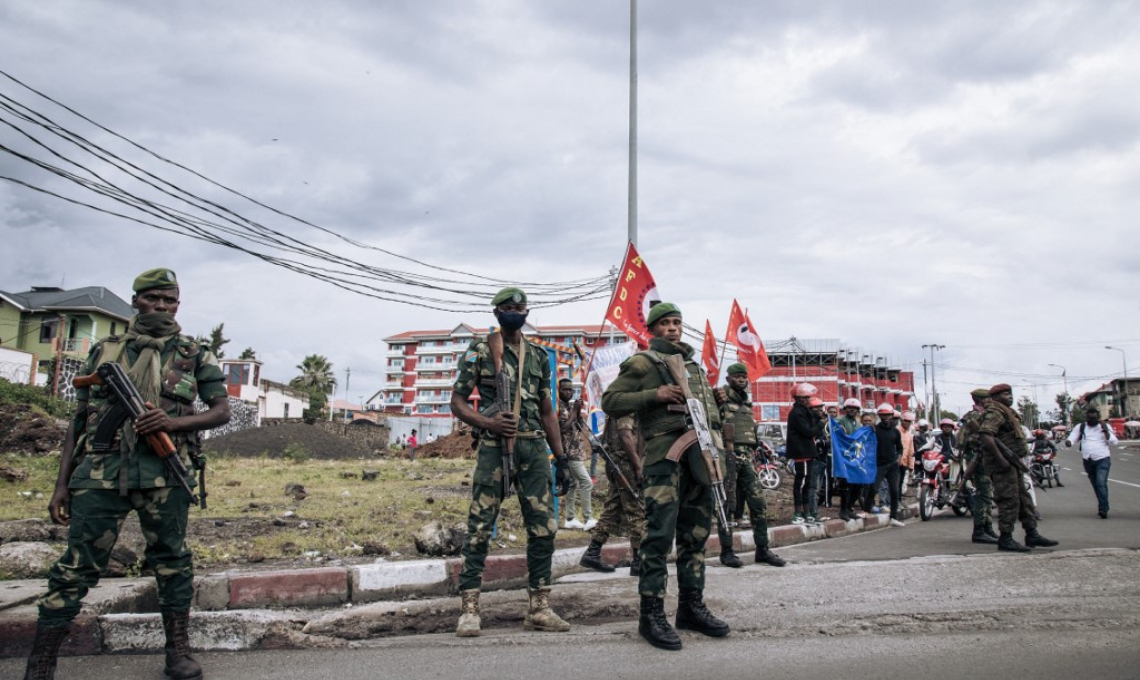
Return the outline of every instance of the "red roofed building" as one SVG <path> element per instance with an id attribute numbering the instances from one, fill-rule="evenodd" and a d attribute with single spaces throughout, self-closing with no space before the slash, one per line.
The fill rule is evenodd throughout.
<path id="1" fill-rule="evenodd" d="M 386 379 L 380 402 L 385 413 L 433 417 L 451 417 L 450 402 L 458 361 L 473 339 L 486 336 L 489 329 L 462 324 L 449 330 L 426 330 L 408 331 L 383 339 L 388 346 L 384 364 Z M 624 335 L 609 325 L 567 325 L 533 326 L 527 323 L 522 330 L 528 338 L 570 348 L 576 342 L 585 350 L 628 341 Z M 573 378 L 577 385 L 577 376 L 571 376 L 569 365 L 559 365 L 560 376 Z"/>

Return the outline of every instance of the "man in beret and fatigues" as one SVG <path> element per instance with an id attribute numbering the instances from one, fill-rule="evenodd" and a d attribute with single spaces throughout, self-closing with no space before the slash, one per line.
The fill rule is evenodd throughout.
<path id="1" fill-rule="evenodd" d="M 155 574 L 166 642 L 165 674 L 174 680 L 195 680 L 202 677 L 201 667 L 190 655 L 188 624 L 193 591 L 192 555 L 185 542 L 190 496 L 170 475 L 163 462 L 150 447 L 145 437 L 167 432 L 177 449 L 175 456 L 188 456 L 196 432 L 227 424 L 230 416 L 224 378 L 216 358 L 207 347 L 184 335 L 174 318 L 180 303 L 177 278 L 172 270 L 162 268 L 146 271 L 134 280 L 131 306 L 137 310 L 124 335 L 104 338 L 91 349 L 84 370 L 89 374 L 105 362 L 119 362 L 149 408 L 137 421 L 126 420 L 117 430 L 100 432 L 100 425 L 115 413 L 116 402 L 105 385 L 76 389 L 76 413 L 65 438 L 56 485 L 48 510 L 54 523 L 69 526 L 67 549 L 49 572 L 48 591 L 38 600 L 39 618 L 25 679 L 52 679 L 59 648 L 89 589 L 95 586 L 109 559 L 123 522 L 131 511 L 136 511 L 146 543 L 145 560 Z M 209 407 L 197 415 L 192 405 L 197 397 Z M 185 479 L 193 486 L 193 474 Z"/>
<path id="2" fill-rule="evenodd" d="M 1059 542 L 1044 537 L 1038 532 L 1034 506 L 1023 471 L 1019 466 L 1026 450 L 1025 437 L 1018 414 L 1012 408 L 1014 401 L 1011 385 L 999 384 L 990 388 L 988 401 L 979 426 L 979 438 L 982 450 L 983 463 L 991 479 L 995 501 L 999 512 L 999 529 L 998 550 L 1026 552 L 1035 547 L 1055 547 Z M 1019 518 L 1026 533 L 1025 546 L 1013 539 L 1014 524 Z M 1003 456 L 1002 447 L 1007 449 Z"/>
<path id="3" fill-rule="evenodd" d="M 529 608 L 524 620 L 524 629 L 561 632 L 570 630 L 570 625 L 556 614 L 549 605 L 552 560 L 557 523 L 553 505 L 548 447 L 555 457 L 560 495 L 569 487 L 569 465 L 563 450 L 557 415 L 552 403 L 551 372 L 544 347 L 530 343 L 521 332 L 528 313 L 526 293 L 514 287 L 501 290 L 491 301 L 502 338 L 501 366 L 508 386 L 507 404 L 519 404 L 518 413 L 500 412 L 488 417 L 473 409 L 468 400 L 477 386 L 484 409 L 501 396 L 497 394 L 495 363 L 489 339 L 475 339 L 461 357 L 450 403 L 452 412 L 459 420 L 481 431 L 466 536 L 462 550 L 463 565 L 459 578 L 461 613 L 456 632 L 461 638 L 480 635 L 479 593 L 490 538 L 503 498 L 502 441 L 514 438 L 513 464 L 517 474 L 515 484 L 527 533 L 527 559 Z"/>
<path id="4" fill-rule="evenodd" d="M 746 366 L 738 361 L 727 368 L 727 379 L 726 399 L 720 406 L 721 420 L 726 425 L 733 424 L 733 453 L 726 456 L 726 463 L 734 468 L 734 475 L 725 474 L 727 484 L 731 478 L 735 493 L 740 494 L 749 512 L 755 546 L 755 562 L 778 567 L 785 566 L 786 562 L 769 549 L 766 518 L 766 501 L 752 462 L 752 453 L 758 444 L 755 421 Z M 732 532 L 721 526 L 718 533 L 721 543 L 720 561 L 727 566 L 738 568 L 744 564 L 732 549 Z"/>
<path id="5" fill-rule="evenodd" d="M 693 630 L 716 638 L 730 633 L 729 625 L 712 615 L 703 602 L 705 559 L 705 545 L 711 529 L 714 499 L 698 445 L 689 446 L 675 463 L 666 457 L 674 443 L 692 429 L 686 413 L 684 392 L 667 368 L 667 356 L 683 356 L 690 391 L 704 406 L 715 445 L 721 448 L 718 403 L 704 371 L 693 359 L 694 349 L 682 341 L 682 312 L 672 303 L 659 303 L 650 309 L 647 319 L 652 338 L 648 349 L 622 362 L 619 374 L 603 394 L 603 408 L 609 418 L 620 418 L 635 412 L 646 444 L 643 482 L 647 529 L 640 548 L 639 592 L 641 596 L 639 632 L 654 647 L 678 651 L 683 644 L 663 612 L 667 578 L 666 558 L 676 540 L 679 595 L 676 628 Z"/>
<path id="6" fill-rule="evenodd" d="M 973 524 L 972 542 L 983 544 L 996 544 L 999 536 L 994 532 L 992 524 L 993 494 L 991 481 L 982 462 L 981 445 L 979 437 L 981 422 L 989 396 L 989 389 L 979 388 L 971 392 L 974 407 L 963 417 L 959 435 L 959 442 L 966 467 L 959 492 L 962 492 L 967 481 L 972 479 L 974 483 L 974 491 L 971 508 Z"/>

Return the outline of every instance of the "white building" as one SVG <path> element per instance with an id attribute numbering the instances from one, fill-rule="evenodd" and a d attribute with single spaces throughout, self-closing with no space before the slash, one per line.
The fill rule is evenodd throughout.
<path id="1" fill-rule="evenodd" d="M 305 393 L 280 383 L 260 378 L 261 362 L 257 360 L 225 359 L 220 362 L 226 381 L 228 395 L 251 404 L 256 404 L 258 408 L 258 427 L 263 419 L 301 419 L 304 411 L 310 404 L 309 396 Z"/>

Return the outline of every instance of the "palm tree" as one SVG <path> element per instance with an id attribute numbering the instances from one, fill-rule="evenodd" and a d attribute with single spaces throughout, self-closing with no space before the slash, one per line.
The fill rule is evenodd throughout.
<path id="1" fill-rule="evenodd" d="M 302 373 L 290 381 L 290 386 L 312 394 L 329 395 L 335 390 L 337 383 L 331 362 L 324 355 L 314 354 L 305 357 L 301 364 L 296 367 Z"/>

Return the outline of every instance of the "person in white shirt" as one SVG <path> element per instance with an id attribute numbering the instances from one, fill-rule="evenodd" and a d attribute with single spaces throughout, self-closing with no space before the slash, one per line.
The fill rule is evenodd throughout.
<path id="1" fill-rule="evenodd" d="M 1086 422 L 1074 428 L 1065 442 L 1067 448 L 1076 443 L 1081 453 L 1084 468 L 1096 495 L 1098 503 L 1098 516 L 1102 519 L 1107 519 L 1109 506 L 1107 482 L 1111 463 L 1111 454 L 1110 445 L 1119 444 L 1118 438 L 1106 424 L 1101 422 L 1099 410 L 1090 406 L 1086 411 Z"/>

